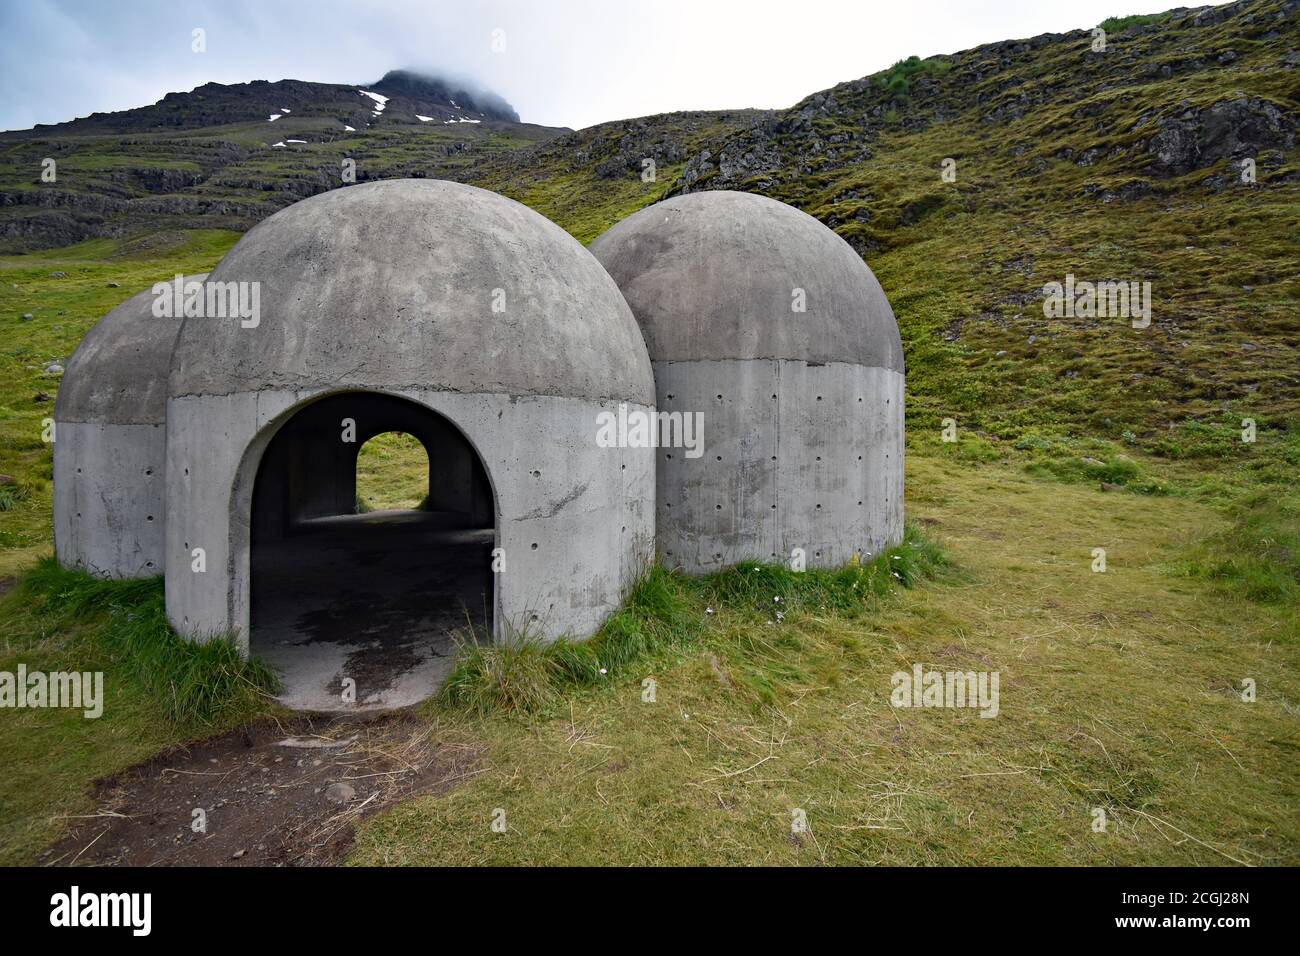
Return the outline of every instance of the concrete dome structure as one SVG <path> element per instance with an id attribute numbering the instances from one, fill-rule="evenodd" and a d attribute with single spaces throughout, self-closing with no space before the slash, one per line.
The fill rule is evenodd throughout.
<path id="1" fill-rule="evenodd" d="M 234 317 L 185 318 L 173 357 L 167 406 L 167 614 L 181 634 L 236 634 L 247 651 L 251 628 L 256 641 L 258 548 L 266 554 L 268 634 L 323 627 L 317 637 L 345 648 L 319 666 L 325 686 L 366 634 L 333 634 L 326 619 L 298 620 L 274 602 L 297 587 L 303 595 L 333 589 L 372 601 L 377 620 L 397 604 L 446 603 L 463 565 L 488 573 L 486 624 L 499 635 L 525 630 L 544 638 L 587 636 L 601 624 L 653 555 L 654 450 L 598 446 L 597 417 L 622 405 L 653 413 L 654 381 L 641 333 L 617 287 L 592 256 L 559 227 L 515 201 L 477 188 L 440 181 L 406 180 L 351 186 L 299 202 L 252 228 L 214 269 L 206 285 L 249 307 Z M 393 429 L 414 435 L 430 453 L 429 511 L 447 522 L 435 529 L 443 544 L 456 535 L 485 534 L 472 558 L 442 564 L 395 537 L 409 521 L 354 515 L 357 451 L 368 436 Z M 384 524 L 382 552 L 357 546 L 353 569 L 325 580 L 286 582 L 277 577 L 296 564 L 324 577 L 338 541 L 292 551 L 305 532 L 337 535 L 357 524 Z M 394 581 L 408 584 L 381 602 L 373 599 Z"/>
<path id="2" fill-rule="evenodd" d="M 113 578 L 148 577 L 162 573 L 164 549 L 165 411 L 168 375 L 180 322 L 153 315 L 154 293 L 147 289 L 115 308 L 89 330 L 68 362 L 57 393 L 53 455 L 54 487 L 54 526 L 56 553 L 61 563 Z M 184 282 L 202 282 L 204 275 L 187 277 Z"/>
<path id="3" fill-rule="evenodd" d="M 870 269 L 834 232 L 790 206 L 749 194 L 706 192 L 678 197 L 637 212 L 586 249 L 544 217 L 500 195 L 454 183 L 408 179 L 351 186 L 296 203 L 250 230 L 208 275 L 160 285 L 113 310 L 92 329 L 68 364 L 55 409 L 55 531 L 59 560 L 117 578 L 165 573 L 167 617 L 188 638 L 228 637 L 281 672 L 288 706 L 324 710 L 395 706 L 427 697 L 451 665 L 453 632 L 467 628 L 486 639 L 587 637 L 600 627 L 658 551 L 664 563 L 699 573 L 749 559 L 832 566 L 900 540 L 903 531 L 903 357 L 893 313 Z M 391 432 L 404 450 L 391 477 L 404 491 L 391 499 L 368 486 L 367 499 L 407 502 L 371 513 L 357 492 L 363 445 Z"/>
<path id="4" fill-rule="evenodd" d="M 671 446 L 657 451 L 657 547 L 661 560 L 690 571 L 708 571 L 746 559 L 787 562 L 800 551 L 809 566 L 833 566 L 901 540 L 903 526 L 903 353 L 895 318 L 878 281 L 853 249 L 825 225 L 789 205 L 751 194 L 708 190 L 676 197 L 637 212 L 599 237 L 590 249 L 617 282 L 642 328 L 653 364 L 659 413 L 700 413 L 704 428 L 703 454 L 694 458 Z"/>

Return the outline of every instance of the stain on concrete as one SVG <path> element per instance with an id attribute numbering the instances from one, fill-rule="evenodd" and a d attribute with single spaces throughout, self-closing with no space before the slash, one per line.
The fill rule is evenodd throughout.
<path id="1" fill-rule="evenodd" d="M 294 709 L 325 711 L 365 710 L 413 704 L 433 694 L 452 664 L 457 632 L 490 630 L 493 584 L 490 566 L 494 529 L 473 527 L 464 515 L 438 512 L 385 511 L 359 515 L 347 515 L 303 521 L 285 538 L 254 543 L 250 650 L 276 668 L 285 684 L 280 700 Z M 355 682 L 355 706 L 345 703 L 342 696 L 345 678 Z"/>

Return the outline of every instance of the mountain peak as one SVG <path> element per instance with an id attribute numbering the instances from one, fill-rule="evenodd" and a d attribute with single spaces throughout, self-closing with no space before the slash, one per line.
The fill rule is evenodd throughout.
<path id="1" fill-rule="evenodd" d="M 388 72 L 370 88 L 385 95 L 426 101 L 445 102 L 458 109 L 482 114 L 488 118 L 516 123 L 520 122 L 519 115 L 507 101 L 493 93 L 469 88 L 466 84 L 443 77 L 408 69 L 395 69 Z"/>
<path id="2" fill-rule="evenodd" d="M 121 134 L 207 128 L 235 123 L 261 122 L 287 115 L 302 120 L 329 118 L 358 129 L 393 123 L 479 123 L 485 121 L 520 123 L 518 113 L 500 96 L 465 83 L 412 70 L 390 70 L 376 84 L 362 85 L 312 82 L 290 79 L 273 81 L 257 80 L 235 84 L 208 82 L 187 92 L 170 92 L 153 105 L 112 113 L 99 113 L 53 126 L 39 125 L 31 132 L 112 133 Z"/>

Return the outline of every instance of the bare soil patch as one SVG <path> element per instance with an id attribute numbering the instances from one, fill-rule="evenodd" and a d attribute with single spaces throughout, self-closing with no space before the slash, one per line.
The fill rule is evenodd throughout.
<path id="1" fill-rule="evenodd" d="M 216 865 L 273 866 L 330 865 L 339 862 L 350 847 L 356 822 L 396 802 L 418 795 L 444 792 L 478 771 L 483 750 L 467 743 L 434 739 L 430 726 L 407 713 L 369 717 L 304 717 L 264 721 L 173 750 L 96 784 L 96 812 L 70 821 L 68 833 L 40 858 L 46 865 Z"/>

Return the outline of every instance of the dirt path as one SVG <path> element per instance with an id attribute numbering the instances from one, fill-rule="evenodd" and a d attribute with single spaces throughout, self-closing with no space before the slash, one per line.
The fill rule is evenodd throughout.
<path id="1" fill-rule="evenodd" d="M 70 829 L 39 861 L 48 865 L 328 865 L 339 861 L 351 845 L 355 823 L 396 801 L 417 795 L 444 792 L 477 771 L 482 753 L 472 745 L 431 740 L 430 724 L 403 713 L 370 718 L 305 718 L 257 723 L 162 755 L 97 784 L 95 814 L 69 821 Z"/>

